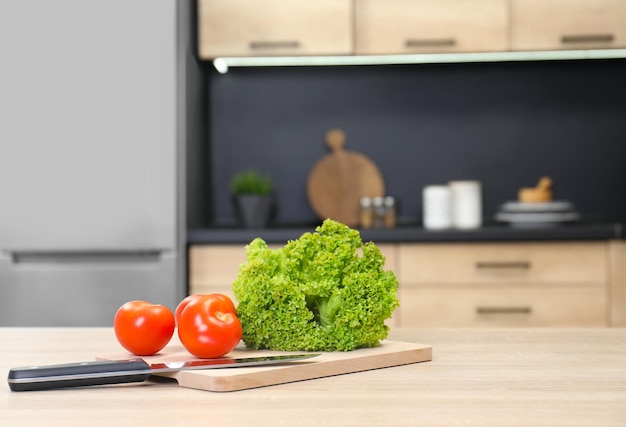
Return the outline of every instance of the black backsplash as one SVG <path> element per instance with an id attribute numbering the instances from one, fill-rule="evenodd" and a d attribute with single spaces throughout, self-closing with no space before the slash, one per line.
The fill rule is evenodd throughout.
<path id="1" fill-rule="evenodd" d="M 233 69 L 223 76 L 207 68 L 208 94 L 207 143 L 210 148 L 206 163 L 210 170 L 204 187 L 210 198 L 210 217 L 204 218 L 205 226 L 233 224 L 235 218 L 228 186 L 231 177 L 240 169 L 255 168 L 270 175 L 275 180 L 277 208 L 274 225 L 294 225 L 315 223 L 317 218 L 309 206 L 306 195 L 306 180 L 313 165 L 329 152 L 324 142 L 325 132 L 337 126 L 347 133 L 347 149 L 360 152 L 376 162 L 384 177 L 387 193 L 400 199 L 402 221 L 419 224 L 422 215 L 421 190 L 427 185 L 463 179 L 482 181 L 484 214 L 488 222 L 502 202 L 516 199 L 518 188 L 534 186 L 541 176 L 550 176 L 554 182 L 555 198 L 570 200 L 584 218 L 590 220 L 623 220 L 626 216 L 626 60 L 591 60 L 587 61 L 531 62 L 354 67 L 257 68 Z"/>

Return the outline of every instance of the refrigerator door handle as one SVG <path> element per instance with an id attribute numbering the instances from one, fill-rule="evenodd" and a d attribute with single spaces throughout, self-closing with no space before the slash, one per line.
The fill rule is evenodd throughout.
<path id="1" fill-rule="evenodd" d="M 19 266 L 51 264 L 59 265 L 84 264 L 116 264 L 159 263 L 164 251 L 154 250 L 139 250 L 137 251 L 57 251 L 5 251 L 6 258 L 8 258 L 12 264 Z"/>

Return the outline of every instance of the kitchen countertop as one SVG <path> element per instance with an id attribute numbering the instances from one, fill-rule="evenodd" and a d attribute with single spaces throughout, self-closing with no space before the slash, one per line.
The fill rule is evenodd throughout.
<path id="1" fill-rule="evenodd" d="M 617 222 L 583 222 L 545 228 L 516 228 L 500 224 L 487 224 L 476 230 L 449 230 L 433 231 L 427 230 L 420 226 L 401 226 L 391 229 L 360 229 L 361 236 L 364 241 L 373 241 L 377 243 L 400 242 L 461 242 L 538 241 L 596 240 L 621 239 L 626 238 L 626 231 L 623 223 Z M 257 237 L 261 237 L 268 243 L 283 243 L 298 238 L 304 233 L 314 231 L 315 225 L 308 227 L 270 227 L 263 229 L 250 229 L 231 227 L 221 227 L 190 230 L 187 236 L 188 245 L 210 244 L 247 243 Z"/>
<path id="2" fill-rule="evenodd" d="M 5 426 L 145 426 L 171 425 L 200 426 L 395 426 L 441 425 L 454 426 L 624 426 L 626 418 L 626 328 L 547 329 L 393 329 L 389 338 L 433 345 L 433 361 L 228 393 L 217 393 L 181 388 L 170 380 L 157 380 L 134 384 L 38 392 L 11 392 L 6 384 L 0 393 L 0 425 Z M 119 350 L 111 328 L 0 328 L 2 351 L 0 366 L 5 376 L 11 367 L 93 360 L 95 355 Z"/>

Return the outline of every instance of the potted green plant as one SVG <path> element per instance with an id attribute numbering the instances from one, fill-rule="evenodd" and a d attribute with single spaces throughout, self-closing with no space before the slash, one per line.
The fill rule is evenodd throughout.
<path id="1" fill-rule="evenodd" d="M 252 169 L 239 172 L 231 179 L 230 188 L 232 194 L 234 198 L 235 208 L 244 226 L 248 228 L 264 228 L 268 224 L 272 208 L 274 187 L 272 181 L 269 176 L 266 176 L 255 170 Z"/>

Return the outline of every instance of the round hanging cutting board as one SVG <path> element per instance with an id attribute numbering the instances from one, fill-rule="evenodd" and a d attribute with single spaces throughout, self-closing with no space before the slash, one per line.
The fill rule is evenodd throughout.
<path id="1" fill-rule="evenodd" d="M 346 138 L 345 133 L 338 129 L 332 129 L 326 135 L 326 142 L 332 151 L 315 164 L 309 175 L 307 185 L 307 196 L 312 209 L 322 220 L 328 218 L 338 221 L 352 227 L 360 226 L 360 201 L 362 197 L 383 197 L 385 192 L 383 178 L 375 163 L 365 156 L 356 152 L 344 150 Z"/>

